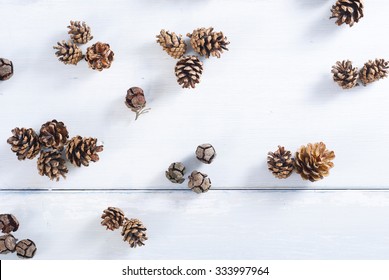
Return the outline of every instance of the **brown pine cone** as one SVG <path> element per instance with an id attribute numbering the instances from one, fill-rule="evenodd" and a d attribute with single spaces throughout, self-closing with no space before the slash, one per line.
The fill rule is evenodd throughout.
<path id="1" fill-rule="evenodd" d="M 171 181 L 172 183 L 176 183 L 180 184 L 184 182 L 185 180 L 184 176 L 185 172 L 185 166 L 180 162 L 173 162 L 169 167 L 167 171 L 165 171 L 165 175 L 167 179 Z"/>
<path id="2" fill-rule="evenodd" d="M 18 160 L 33 159 L 39 152 L 41 148 L 41 145 L 38 137 L 34 130 L 30 128 L 29 129 L 23 128 L 15 128 L 11 131 L 13 135 L 7 139 L 7 143 L 11 145 L 11 150 L 18 156 Z"/>
<path id="3" fill-rule="evenodd" d="M 195 85 L 200 82 L 200 78 L 202 74 L 203 68 L 203 63 L 195 56 L 183 56 L 177 63 L 175 69 L 175 74 L 177 78 L 177 81 L 180 86 L 181 84 L 183 88 L 195 88 Z"/>
<path id="4" fill-rule="evenodd" d="M 102 71 L 104 69 L 110 68 L 111 64 L 114 59 L 114 52 L 110 49 L 110 45 L 105 43 L 98 42 L 87 48 L 87 52 L 85 58 L 88 63 L 89 67 L 93 69 L 94 70 Z"/>
<path id="5" fill-rule="evenodd" d="M 362 81 L 363 85 L 366 85 L 373 82 L 384 78 L 388 76 L 388 74 L 389 62 L 384 60 L 385 59 L 375 59 L 374 61 L 370 60 L 366 63 L 364 65 L 359 74 L 360 80 Z"/>
<path id="6" fill-rule="evenodd" d="M 93 39 L 93 37 L 91 34 L 90 28 L 85 22 L 75 21 L 70 21 L 70 25 L 66 27 L 69 28 L 68 34 L 70 34 L 72 39 L 74 43 L 83 44 L 84 44 Z"/>
<path id="7" fill-rule="evenodd" d="M 22 258 L 32 258 L 35 254 L 37 249 L 35 244 L 32 240 L 28 239 L 25 239 L 20 241 L 16 244 L 16 248 L 17 256 L 18 256 Z"/>
<path id="8" fill-rule="evenodd" d="M 350 27 L 354 25 L 353 24 L 358 22 L 364 15 L 363 14 L 363 8 L 364 8 L 362 0 L 338 0 L 332 7 L 331 11 L 333 15 L 329 18 L 336 18 L 336 24 L 339 26 L 343 24 L 344 23 L 348 24 Z"/>
<path id="9" fill-rule="evenodd" d="M 118 229 L 122 226 L 125 220 L 125 216 L 124 212 L 120 209 L 116 207 L 109 207 L 103 211 L 101 224 L 102 226 L 106 226 L 106 229 L 109 230 L 114 231 L 112 230 Z"/>
<path id="10" fill-rule="evenodd" d="M 46 122 L 46 123 L 42 125 L 40 131 L 39 140 L 42 145 L 47 148 L 51 148 L 59 150 L 63 149 L 66 143 L 69 136 L 67 129 L 63 122 L 58 122 L 58 121 L 54 119 L 54 120 Z"/>
<path id="11" fill-rule="evenodd" d="M 284 179 L 289 177 L 292 173 L 294 168 L 294 160 L 290 151 L 284 149 L 286 148 L 279 146 L 278 145 L 278 149 L 274 152 L 269 152 L 268 155 L 267 160 L 268 168 L 276 178 L 280 179 Z"/>
<path id="12" fill-rule="evenodd" d="M 0 236 L 0 253 L 2 253 L 15 252 L 16 242 L 17 241 L 14 236 L 10 234 L 5 234 L 7 235 Z"/>
<path id="13" fill-rule="evenodd" d="M 358 68 L 352 66 L 352 62 L 348 60 L 343 60 L 342 62 L 338 61 L 335 63 L 337 64 L 332 67 L 333 79 L 338 85 L 344 89 L 349 89 L 359 85 L 358 84 L 357 81 L 359 77 L 359 73 Z"/>
<path id="14" fill-rule="evenodd" d="M 56 55 L 57 56 L 59 61 L 63 62 L 65 64 L 70 64 L 77 65 L 78 62 L 84 57 L 80 48 L 74 43 L 70 41 L 67 42 L 63 40 L 63 41 L 56 43 L 59 45 L 52 48 L 57 50 Z"/>
<path id="15" fill-rule="evenodd" d="M 189 178 L 188 187 L 193 191 L 197 193 L 203 193 L 208 191 L 211 187 L 211 181 L 207 174 L 205 174 L 195 170 L 191 174 L 188 178 Z"/>
<path id="16" fill-rule="evenodd" d="M 144 91 L 141 88 L 137 87 L 131 87 L 127 92 L 126 99 L 125 97 L 125 102 L 126 106 L 136 113 L 136 117 L 135 120 L 137 120 L 140 115 L 146 113 L 150 111 L 150 108 L 146 109 L 145 108 L 146 104 L 146 100 L 144 95 Z"/>
<path id="17" fill-rule="evenodd" d="M 214 32 L 212 27 L 208 28 L 199 28 L 193 31 L 192 34 L 188 33 L 187 35 L 190 39 L 190 42 L 194 51 L 200 55 L 209 58 L 210 55 L 220 58 L 220 54 L 223 53 L 223 49 L 228 51 L 227 45 L 230 43 L 227 39 L 223 34 L 223 32 Z"/>
<path id="18" fill-rule="evenodd" d="M 195 154 L 197 159 L 206 164 L 210 164 L 214 160 L 216 156 L 216 152 L 214 148 L 211 144 L 202 144 L 197 147 Z"/>
<path id="19" fill-rule="evenodd" d="M 17 231 L 19 227 L 19 223 L 17 219 L 14 215 L 10 214 L 1 214 L 0 217 L 0 229 L 2 232 L 3 233 L 7 233 L 7 234 L 11 232 Z"/>
<path id="20" fill-rule="evenodd" d="M 177 35 L 176 33 L 167 31 L 166 32 L 163 28 L 160 32 L 160 34 L 156 36 L 157 38 L 157 43 L 158 43 L 162 46 L 164 51 L 165 51 L 172 57 L 176 59 L 180 58 L 186 52 L 187 46 L 185 42 L 182 38 L 182 35 Z"/>
<path id="21" fill-rule="evenodd" d="M 88 166 L 90 161 L 95 162 L 99 161 L 99 157 L 97 153 L 103 151 L 103 146 L 97 146 L 97 139 L 89 137 L 90 138 L 82 138 L 81 136 L 77 136 L 70 139 L 66 148 L 66 156 L 69 161 L 74 165 L 80 167 L 81 165 Z"/>
<path id="22" fill-rule="evenodd" d="M 65 159 L 63 159 L 60 151 L 56 150 L 51 150 L 53 151 L 41 151 L 40 157 L 38 158 L 37 167 L 40 175 L 43 176 L 47 176 L 51 179 L 49 180 L 54 180 L 59 181 L 60 177 L 66 178 L 66 174 L 68 171 L 66 164 Z"/>
<path id="23" fill-rule="evenodd" d="M 301 146 L 300 149 L 296 152 L 295 159 L 295 168 L 297 173 L 301 175 L 304 180 L 309 180 L 312 182 L 320 180 L 324 177 L 329 175 L 329 171 L 334 165 L 332 161 L 335 157 L 334 152 L 326 149 L 326 146 L 323 142 L 311 144 L 310 142 L 307 146 Z"/>
<path id="24" fill-rule="evenodd" d="M 0 80 L 3 81 L 10 79 L 13 75 L 14 71 L 14 69 L 12 61 L 9 60 L 4 58 L 0 58 Z"/>
<path id="25" fill-rule="evenodd" d="M 148 239 L 146 235 L 146 229 L 140 220 L 136 219 L 129 219 L 131 220 L 126 220 L 123 226 L 121 235 L 124 237 L 123 240 L 129 243 L 131 248 L 136 248 L 137 246 L 141 246 L 145 245 L 144 242 Z"/>

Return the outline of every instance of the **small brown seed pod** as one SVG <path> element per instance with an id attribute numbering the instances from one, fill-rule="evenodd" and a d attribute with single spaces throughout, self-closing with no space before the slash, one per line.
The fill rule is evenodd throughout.
<path id="1" fill-rule="evenodd" d="M 17 241 L 14 236 L 10 234 L 5 234 L 7 235 L 0 236 L 0 253 L 1 253 L 15 252 L 16 242 Z"/>
<path id="2" fill-rule="evenodd" d="M 180 184 L 184 182 L 185 180 L 184 176 L 185 172 L 185 166 L 180 162 L 175 162 L 171 164 L 168 169 L 165 173 L 166 177 L 173 183 L 176 183 Z"/>
<path id="3" fill-rule="evenodd" d="M 28 239 L 25 239 L 20 241 L 16 244 L 16 248 L 17 256 L 18 256 L 22 258 L 32 258 L 35 254 L 37 249 L 35 244 L 32 240 Z"/>
<path id="4" fill-rule="evenodd" d="M 268 155 L 267 160 L 268 168 L 276 178 L 280 179 L 284 179 L 289 177 L 292 173 L 294 168 L 294 160 L 290 151 L 286 150 L 283 146 L 278 146 L 278 149 L 274 152 L 269 152 Z"/>
<path id="5" fill-rule="evenodd" d="M 123 211 L 119 208 L 115 207 L 109 207 L 103 211 L 101 224 L 102 226 L 106 226 L 106 229 L 109 230 L 114 231 L 112 230 L 118 229 L 122 226 L 125 220 L 125 215 Z"/>
<path id="6" fill-rule="evenodd" d="M 212 162 L 216 156 L 216 152 L 214 148 L 211 144 L 203 144 L 198 146 L 195 153 L 197 159 L 206 164 L 208 164 L 212 163 Z"/>
<path id="7" fill-rule="evenodd" d="M 137 120 L 140 115 L 146 113 L 150 112 L 150 108 L 145 109 L 146 103 L 144 92 L 140 87 L 130 87 L 132 88 L 128 89 L 127 94 L 125 99 L 125 103 L 127 106 L 129 108 L 134 112 L 136 113 L 136 117 L 135 120 Z"/>
<path id="8" fill-rule="evenodd" d="M 207 174 L 205 174 L 195 170 L 191 174 L 188 178 L 189 178 L 188 187 L 193 191 L 197 193 L 203 193 L 208 191 L 211 187 L 211 181 Z"/>
<path id="9" fill-rule="evenodd" d="M 0 217 L 0 228 L 3 233 L 8 233 L 17 231 L 19 227 L 19 223 L 15 216 L 11 214 L 1 214 Z"/>
<path id="10" fill-rule="evenodd" d="M 10 60 L 4 58 L 0 58 L 0 80 L 3 81 L 10 79 L 13 75 L 14 71 L 13 64 Z"/>

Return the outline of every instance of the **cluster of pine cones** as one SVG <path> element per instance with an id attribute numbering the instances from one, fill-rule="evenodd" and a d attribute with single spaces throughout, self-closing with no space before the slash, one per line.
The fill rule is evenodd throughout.
<path id="1" fill-rule="evenodd" d="M 269 152 L 267 159 L 268 168 L 276 178 L 283 179 L 288 178 L 294 170 L 305 180 L 313 182 L 320 180 L 329 175 L 329 171 L 334 165 L 332 161 L 335 157 L 334 152 L 328 150 L 323 142 L 321 142 L 312 144 L 310 143 L 305 146 L 301 146 L 295 154 L 294 158 L 292 157 L 292 153 L 281 146 L 274 152 Z"/>
<path id="2" fill-rule="evenodd" d="M 68 131 L 64 123 L 54 119 L 45 123 L 41 127 L 39 135 L 31 128 L 19 128 L 17 127 L 12 130 L 12 136 L 8 138 L 7 143 L 11 144 L 11 149 L 17 156 L 18 160 L 33 159 L 40 153 L 37 163 L 37 167 L 40 175 L 47 176 L 52 180 L 59 181 L 60 177 L 66 178 L 67 168 L 65 159 L 69 160 L 75 166 L 80 167 L 81 165 L 88 166 L 90 161 L 95 162 L 99 160 L 98 152 L 103 151 L 103 146 L 98 146 L 96 138 L 76 136 L 68 140 L 69 136 Z"/>
<path id="3" fill-rule="evenodd" d="M 338 0 L 332 7 L 331 11 L 332 15 L 330 18 L 336 18 L 336 24 L 339 26 L 343 24 L 347 24 L 351 27 L 356 23 L 364 16 L 363 11 L 364 8 L 362 0 Z"/>
<path id="4" fill-rule="evenodd" d="M 57 43 L 53 48 L 57 50 L 55 53 L 59 60 L 65 64 L 77 65 L 79 61 L 85 58 L 90 68 L 94 70 L 102 71 L 104 69 L 110 68 L 112 62 L 114 58 L 114 53 L 110 48 L 109 44 L 98 42 L 87 48 L 86 55 L 84 56 L 78 44 L 85 44 L 93 39 L 90 28 L 85 22 L 75 21 L 70 21 L 70 25 L 68 27 L 70 36 L 70 40 L 68 41 L 63 40 Z"/>
<path id="5" fill-rule="evenodd" d="M 176 74 L 178 84 L 185 88 L 195 88 L 195 84 L 199 84 L 203 69 L 203 62 L 200 62 L 199 55 L 208 58 L 212 56 L 219 58 L 221 54 L 224 50 L 228 50 L 227 46 L 229 43 L 223 32 L 215 32 L 212 27 L 207 28 L 200 28 L 196 29 L 191 33 L 186 34 L 190 39 L 190 43 L 193 49 L 199 56 L 188 55 L 184 56 L 187 50 L 187 45 L 182 36 L 173 32 L 165 31 L 163 28 L 157 36 L 157 41 L 168 54 L 175 59 L 179 59 L 176 64 L 175 69 L 175 76 Z"/>
<path id="6" fill-rule="evenodd" d="M 145 245 L 144 242 L 148 239 L 146 235 L 146 229 L 141 221 L 137 219 L 130 219 L 126 218 L 124 212 L 120 208 L 114 207 L 109 207 L 103 211 L 101 225 L 106 227 L 106 229 L 112 231 L 118 229 L 122 227 L 121 235 L 123 236 L 123 241 L 128 242 L 131 248 L 136 248 L 137 246 L 141 246 Z"/>

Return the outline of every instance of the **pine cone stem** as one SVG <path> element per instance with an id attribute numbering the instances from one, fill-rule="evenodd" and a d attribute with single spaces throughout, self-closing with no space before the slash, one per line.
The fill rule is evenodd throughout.
<path id="1" fill-rule="evenodd" d="M 140 115 L 148 113 L 151 109 L 152 108 L 143 108 L 143 109 L 136 111 L 134 111 L 136 114 L 135 120 L 137 120 Z"/>

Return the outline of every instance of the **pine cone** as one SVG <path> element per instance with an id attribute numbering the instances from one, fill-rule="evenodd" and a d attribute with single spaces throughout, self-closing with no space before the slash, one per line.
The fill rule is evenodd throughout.
<path id="1" fill-rule="evenodd" d="M 163 29 L 159 32 L 161 33 L 155 37 L 157 37 L 157 43 L 158 43 L 162 46 L 164 51 L 165 51 L 172 57 L 176 59 L 180 58 L 186 52 L 187 46 L 185 42 L 182 38 L 182 35 L 177 35 L 173 32 L 171 33 Z"/>
<path id="2" fill-rule="evenodd" d="M 78 62 L 84 57 L 80 48 L 74 43 L 70 41 L 67 42 L 63 40 L 63 41 L 56 43 L 59 45 L 52 48 L 57 50 L 56 55 L 57 56 L 59 61 L 63 62 L 65 64 L 70 64 L 77 65 Z"/>
<path id="3" fill-rule="evenodd" d="M 65 175 L 68 171 L 65 160 L 62 157 L 61 152 L 60 152 L 56 150 L 51 150 L 53 151 L 41 151 L 40 157 L 38 158 L 37 167 L 40 175 L 43 176 L 47 176 L 51 179 L 49 180 L 54 180 L 59 181 L 60 177 L 66 178 L 66 175 Z"/>
<path id="4" fill-rule="evenodd" d="M 389 62 L 384 60 L 385 59 L 375 59 L 375 61 L 370 60 L 366 63 L 364 65 L 359 74 L 360 80 L 362 81 L 363 85 L 366 85 L 373 82 L 383 78 L 387 77 L 388 75 Z"/>
<path id="5" fill-rule="evenodd" d="M 19 227 L 19 223 L 17 219 L 14 215 L 10 214 L 1 214 L 0 217 L 0 229 L 2 232 L 3 233 L 7 233 L 7 234 L 14 231 L 17 231 Z"/>
<path id="6" fill-rule="evenodd" d="M 267 160 L 268 168 L 276 178 L 283 179 L 287 178 L 292 174 L 294 167 L 294 160 L 290 151 L 284 149 L 286 148 L 279 146 L 278 145 L 278 149 L 274 152 L 269 152 L 268 155 Z"/>
<path id="7" fill-rule="evenodd" d="M 335 5 L 333 5 L 331 10 L 332 14 L 330 18 L 337 18 L 336 23 L 339 26 L 344 23 L 349 24 L 350 28 L 353 24 L 358 22 L 360 18 L 364 17 L 363 12 L 363 8 L 364 8 L 362 0 L 338 0 Z"/>
<path id="8" fill-rule="evenodd" d="M 125 217 L 124 213 L 121 209 L 114 207 L 108 207 L 108 208 L 104 210 L 102 216 L 100 217 L 104 220 L 101 221 L 101 225 L 106 226 L 107 231 L 108 229 L 112 231 L 121 227 L 125 221 Z"/>
<path id="9" fill-rule="evenodd" d="M 211 180 L 209 179 L 207 174 L 202 173 L 195 170 L 191 174 L 188 178 L 189 178 L 188 187 L 193 191 L 197 193 L 203 193 L 208 191 L 211 187 Z"/>
<path id="10" fill-rule="evenodd" d="M 173 183 L 178 183 L 180 184 L 184 182 L 185 180 L 184 176 L 185 172 L 185 166 L 180 162 L 175 162 L 171 164 L 168 169 L 165 173 L 167 179 L 171 181 Z"/>
<path id="11" fill-rule="evenodd" d="M 0 236 L 0 253 L 1 253 L 15 252 L 16 242 L 17 241 L 14 236 L 10 234 L 5 234 L 7 235 Z"/>
<path id="12" fill-rule="evenodd" d="M 146 231 L 147 230 L 143 225 L 141 221 L 137 219 L 129 219 L 131 220 L 126 220 L 123 226 L 121 235 L 124 237 L 123 240 L 129 243 L 131 248 L 135 248 L 138 246 L 142 246 L 146 244 L 142 243 L 147 240 Z"/>
<path id="13" fill-rule="evenodd" d="M 146 101 L 145 99 L 144 92 L 141 88 L 137 87 L 131 87 L 127 92 L 126 98 L 125 99 L 125 103 L 127 106 L 129 108 L 134 112 L 136 113 L 136 117 L 135 120 L 137 120 L 140 115 L 149 112 L 150 108 L 146 109 L 144 109 L 146 105 Z"/>
<path id="14" fill-rule="evenodd" d="M 197 147 L 195 154 L 196 154 L 196 158 L 202 162 L 208 164 L 212 163 L 212 162 L 216 156 L 216 152 L 214 148 L 211 144 L 202 144 Z"/>
<path id="15" fill-rule="evenodd" d="M 357 68 L 352 66 L 352 62 L 348 60 L 343 60 L 342 62 L 338 61 L 335 63 L 337 64 L 332 67 L 333 79 L 338 85 L 344 89 L 349 89 L 358 86 L 357 81 L 359 77 L 359 73 Z"/>
<path id="16" fill-rule="evenodd" d="M 34 130 L 30 128 L 29 129 L 23 128 L 15 128 L 10 132 L 14 135 L 8 138 L 7 143 L 11 145 L 11 149 L 17 156 L 19 160 L 32 159 L 38 154 L 41 148 L 41 145 L 38 137 Z"/>
<path id="17" fill-rule="evenodd" d="M 59 150 L 63 149 L 66 143 L 69 136 L 67 129 L 63 122 L 58 122 L 58 121 L 54 119 L 54 120 L 46 122 L 46 123 L 42 125 L 40 131 L 39 140 L 42 145 L 47 148 L 51 148 Z"/>
<path id="18" fill-rule="evenodd" d="M 103 151 L 103 146 L 97 146 L 97 139 L 89 137 L 90 138 L 82 138 L 81 136 L 77 136 L 70 139 L 66 148 L 66 156 L 69 161 L 74 165 L 80 167 L 81 165 L 88 166 L 90 161 L 96 162 L 100 159 L 97 153 Z"/>
<path id="19" fill-rule="evenodd" d="M 200 82 L 200 78 L 202 74 L 203 68 L 203 63 L 195 56 L 183 56 L 177 63 L 175 69 L 175 74 L 177 78 L 178 83 L 184 88 L 191 88 L 189 87 L 195 88 L 195 84 Z"/>
<path id="20" fill-rule="evenodd" d="M 329 170 L 335 165 L 331 162 L 335 157 L 334 152 L 326 149 L 326 145 L 322 142 L 318 143 L 312 144 L 311 143 L 306 146 L 301 146 L 299 150 L 296 152 L 295 159 L 295 168 L 297 173 L 301 175 L 304 180 L 309 180 L 312 182 L 320 180 L 324 177 L 329 175 Z"/>
<path id="21" fill-rule="evenodd" d="M 105 43 L 98 42 L 87 48 L 87 52 L 85 58 L 88 63 L 89 67 L 90 67 L 95 70 L 101 71 L 104 69 L 110 68 L 111 64 L 114 59 L 114 54 L 110 48 L 110 45 Z"/>
<path id="22" fill-rule="evenodd" d="M 223 50 L 228 50 L 227 46 L 230 42 L 227 41 L 227 37 L 223 36 L 223 32 L 213 32 L 213 28 L 211 27 L 209 28 L 199 28 L 194 30 L 192 34 L 188 33 L 187 35 L 190 39 L 190 42 L 194 51 L 200 55 L 209 58 L 210 55 L 220 58 L 220 54 L 223 53 Z"/>
<path id="23" fill-rule="evenodd" d="M 24 258 L 32 258 L 35 254 L 37 249 L 35 244 L 32 240 L 28 239 L 25 239 L 20 241 L 16 244 L 16 248 L 17 256 Z"/>
<path id="24" fill-rule="evenodd" d="M 70 25 L 66 27 L 69 28 L 68 34 L 71 34 L 71 39 L 72 39 L 74 43 L 83 44 L 84 44 L 93 39 L 93 37 L 91 34 L 90 28 L 85 22 L 75 21 L 70 21 Z"/>
<path id="25" fill-rule="evenodd" d="M 9 79 L 13 76 L 14 70 L 13 64 L 12 61 L 9 60 L 4 58 L 0 58 L 0 81 L 4 81 Z"/>

